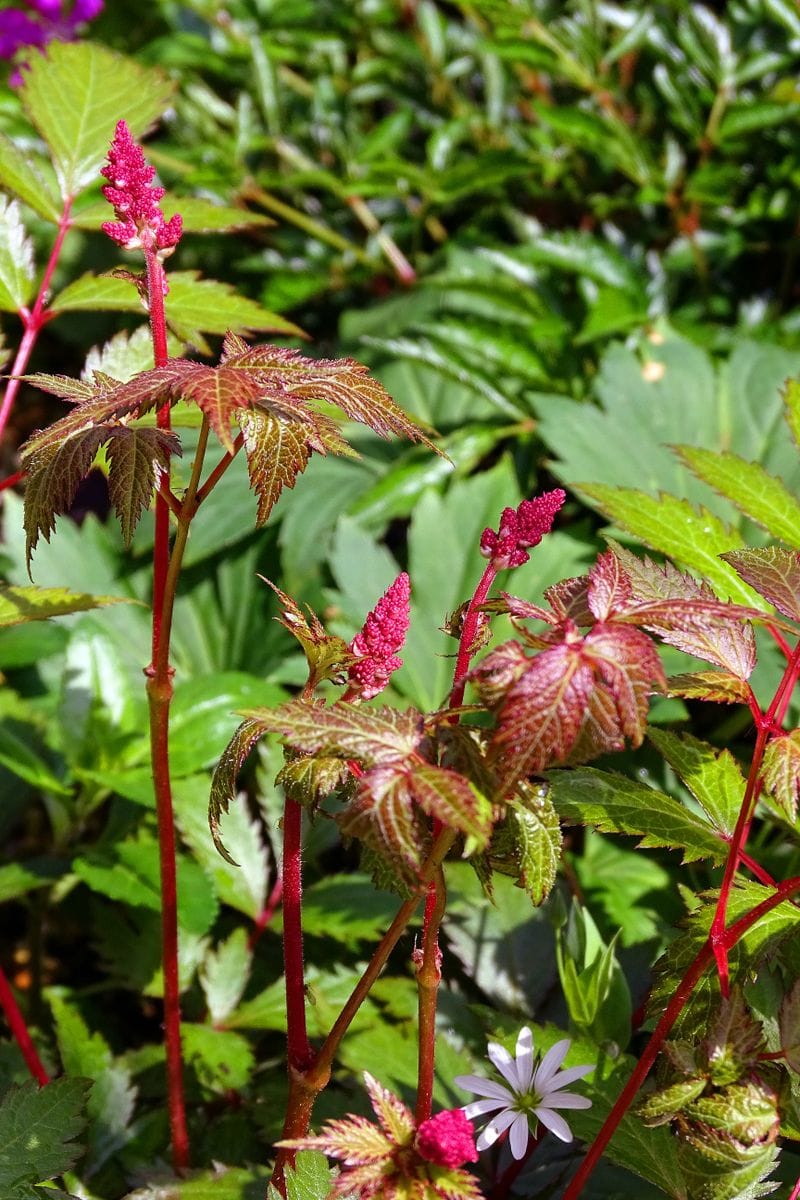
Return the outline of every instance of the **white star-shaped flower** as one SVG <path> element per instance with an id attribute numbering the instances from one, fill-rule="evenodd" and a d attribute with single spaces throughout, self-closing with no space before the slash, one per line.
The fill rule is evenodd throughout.
<path id="1" fill-rule="evenodd" d="M 479 1151 L 487 1149 L 508 1129 L 511 1154 L 517 1160 L 524 1158 L 527 1150 L 530 1121 L 539 1121 L 562 1141 L 571 1142 L 572 1134 L 566 1122 L 556 1109 L 585 1109 L 591 1107 L 591 1101 L 583 1096 L 561 1090 L 595 1069 L 593 1064 L 560 1069 L 571 1044 L 569 1039 L 560 1040 L 549 1049 L 537 1064 L 533 1051 L 533 1037 L 530 1029 L 524 1026 L 518 1036 L 514 1058 L 498 1043 L 488 1043 L 488 1057 L 509 1086 L 474 1075 L 459 1076 L 454 1079 L 458 1086 L 483 1098 L 464 1106 L 465 1115 L 471 1119 L 490 1113 L 495 1113 L 477 1139 L 476 1146 Z"/>

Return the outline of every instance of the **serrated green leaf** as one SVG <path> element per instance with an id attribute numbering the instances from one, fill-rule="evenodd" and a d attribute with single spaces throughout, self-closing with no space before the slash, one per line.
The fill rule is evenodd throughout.
<path id="1" fill-rule="evenodd" d="M 231 1089 L 238 1090 L 246 1086 L 252 1073 L 255 1063 L 254 1055 L 245 1037 L 233 1031 L 216 1029 L 208 1025 L 201 1025 L 184 1022 L 181 1031 L 184 1054 L 194 1068 L 202 1085 L 213 1092 L 224 1093 Z"/>
<path id="2" fill-rule="evenodd" d="M 174 85 L 162 73 L 140 65 L 99 45 L 87 43 L 69 43 L 55 40 L 50 43 L 45 54 L 32 56 L 24 67 L 21 97 L 25 111 L 51 149 L 62 195 L 66 199 L 76 195 L 94 180 L 106 155 L 118 120 L 124 119 L 136 138 L 166 110 Z"/>
<path id="3" fill-rule="evenodd" d="M 725 838 L 733 834 L 745 792 L 745 780 L 735 759 L 727 750 L 720 751 L 688 734 L 676 734 L 664 729 L 649 727 L 648 736 L 660 753 L 670 764 L 705 811 L 717 831 Z"/>
<path id="4" fill-rule="evenodd" d="M 727 843 L 703 820 L 686 809 L 674 798 L 624 776 L 588 767 L 579 767 L 567 772 L 553 771 L 548 773 L 552 788 L 551 796 L 556 809 L 562 818 L 592 825 L 604 832 L 617 832 L 641 837 L 640 845 L 644 847 L 660 846 L 684 850 L 684 862 L 706 857 L 721 863 L 727 855 Z"/>
<path id="5" fill-rule="evenodd" d="M 4 864 L 0 869 L 0 903 L 19 898 L 30 891 L 51 885 L 66 872 L 67 864 L 59 859 L 40 857 L 21 862 Z"/>
<path id="6" fill-rule="evenodd" d="M 297 700 L 271 710 L 261 708 L 246 710 L 241 714 L 250 720 L 259 722 L 264 730 L 281 734 L 292 747 L 306 753 L 323 752 L 328 755 L 359 758 L 369 765 L 386 765 L 403 762 L 413 753 L 422 737 L 421 714 L 412 709 L 400 712 L 384 706 L 367 708 L 341 701 L 328 706 Z"/>
<path id="7" fill-rule="evenodd" d="M 674 448 L 694 474 L 730 500 L 743 512 L 776 538 L 800 549 L 800 504 L 780 479 L 774 477 L 759 464 L 729 452 L 718 452 L 682 445 Z"/>
<path id="8" fill-rule="evenodd" d="M 90 1084 L 88 1080 L 77 1078 L 60 1078 L 41 1088 L 32 1079 L 20 1087 L 14 1085 L 6 1092 L 0 1105 L 0 1186 L 5 1190 L 26 1179 L 35 1183 L 52 1179 L 73 1167 L 84 1147 L 74 1141 L 82 1132 L 86 1124 L 86 1102 Z"/>
<path id="9" fill-rule="evenodd" d="M 776 803 L 790 822 L 794 823 L 796 819 L 800 789 L 800 730 L 795 729 L 786 734 L 781 734 L 770 739 L 765 750 L 762 769 L 762 781 L 765 791 L 773 796 Z"/>
<path id="10" fill-rule="evenodd" d="M 174 798 L 176 818 L 182 837 L 212 882 L 219 899 L 252 919 L 257 918 L 264 908 L 270 863 L 260 823 L 249 814 L 243 798 L 231 806 L 223 826 L 225 839 L 238 865 L 221 857 L 210 836 L 206 810 L 208 791 L 207 776 L 196 776 L 177 781 L 174 788 Z"/>
<path id="11" fill-rule="evenodd" d="M 49 998 L 62 1060 L 68 1075 L 90 1077 L 93 1081 L 87 1107 L 90 1123 L 87 1168 L 94 1172 L 126 1143 L 136 1097 L 129 1070 L 120 1063 L 116 1063 L 105 1039 L 97 1032 L 91 1033 L 78 1010 L 59 994 L 51 994 Z"/>
<path id="12" fill-rule="evenodd" d="M 122 382 L 128 381 L 135 375 L 153 367 L 153 352 L 152 335 L 148 324 L 141 324 L 134 332 L 120 331 L 101 347 L 93 347 L 88 353 L 82 375 L 88 389 L 85 396 L 76 396 L 77 400 L 87 398 L 94 393 L 88 382 L 97 371 Z M 182 344 L 170 334 L 168 338 L 168 352 L 170 357 L 180 357 Z"/>
<path id="13" fill-rule="evenodd" d="M 366 941 L 377 941 L 396 913 L 398 905 L 397 897 L 391 893 L 378 890 L 366 875 L 348 873 L 320 880 L 303 890 L 303 927 L 307 934 L 323 938 L 331 938 L 344 945 Z M 274 926 L 279 929 L 281 924 L 279 915 Z"/>
<path id="14" fill-rule="evenodd" d="M 489 857 L 492 868 L 515 878 L 519 886 L 525 889 L 534 905 L 541 905 L 551 891 L 557 875 L 562 842 L 559 820 L 549 795 L 542 789 L 525 787 L 520 790 L 519 800 L 509 804 L 504 819 L 495 827 L 489 852 Z"/>
<path id="15" fill-rule="evenodd" d="M 33 246 L 20 217 L 19 207 L 16 201 L 10 201 L 0 193 L 0 310 L 17 313 L 28 303 L 33 289 L 34 267 Z"/>
<path id="16" fill-rule="evenodd" d="M 736 575 L 718 556 L 743 546 L 741 537 L 724 526 L 720 520 L 704 509 L 698 511 L 685 501 L 662 494 L 657 500 L 641 491 L 597 485 L 579 485 L 581 491 L 594 501 L 605 515 L 651 547 L 682 563 L 708 581 L 720 597 L 753 607 L 764 608 L 763 600 Z"/>
<path id="17" fill-rule="evenodd" d="M 211 1020 L 214 1025 L 223 1024 L 225 1019 L 237 1006 L 249 980 L 252 954 L 244 927 L 237 927 L 226 940 L 207 953 L 199 973 L 199 977 L 206 999 Z"/>
<path id="18" fill-rule="evenodd" d="M 60 215 L 60 206 L 49 185 L 37 169 L 37 159 L 29 154 L 24 154 L 4 133 L 0 133 L 0 184 L 18 197 L 38 214 L 53 222 L 58 222 Z"/>
<path id="19" fill-rule="evenodd" d="M 108 605 L 134 602 L 129 597 L 98 596 L 73 592 L 66 588 L 40 588 L 33 586 L 16 586 L 0 583 L 0 627 L 6 627 L 92 609 Z"/>
<path id="20" fill-rule="evenodd" d="M 251 717 L 245 720 L 238 728 L 226 746 L 218 762 L 213 775 L 208 808 L 208 823 L 215 847 L 224 860 L 234 867 L 239 866 L 227 850 L 221 838 L 220 825 L 223 813 L 227 813 L 231 802 L 236 796 L 237 777 L 247 757 L 255 744 L 266 733 L 266 728 L 259 719 Z"/>

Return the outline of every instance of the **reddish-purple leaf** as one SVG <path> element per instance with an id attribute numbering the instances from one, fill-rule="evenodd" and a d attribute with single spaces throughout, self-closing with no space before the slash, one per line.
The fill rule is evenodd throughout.
<path id="1" fill-rule="evenodd" d="M 110 498 L 120 523 L 125 544 L 129 545 L 143 510 L 150 504 L 156 482 L 156 470 L 168 472 L 170 454 L 181 454 L 180 440 L 173 434 L 157 428 L 134 428 L 120 426 L 112 429 L 106 452 L 109 464 L 108 486 Z"/>
<path id="2" fill-rule="evenodd" d="M 796 820 L 800 790 L 800 730 L 792 730 L 791 732 L 774 737 L 769 741 L 764 754 L 762 770 L 762 783 L 765 790 L 773 796 L 777 804 L 792 823 Z"/>
<path id="3" fill-rule="evenodd" d="M 639 745 L 644 737 L 650 694 L 654 687 L 664 687 L 665 679 L 660 660 L 654 644 L 646 635 L 634 629 L 611 623 L 597 626 L 587 634 L 584 643 L 584 652 L 614 702 L 621 733 L 632 740 L 634 745 Z"/>
<path id="4" fill-rule="evenodd" d="M 437 819 L 444 825 L 474 839 L 480 847 L 484 847 L 491 833 L 492 823 L 492 811 L 490 802 L 466 779 L 458 772 L 430 764 L 415 766 L 408 776 L 409 786 L 414 799 L 423 811 L 429 816 Z"/>
<path id="5" fill-rule="evenodd" d="M 544 595 L 559 620 L 571 620 L 577 625 L 583 627 L 593 624 L 594 616 L 589 606 L 588 594 L 590 579 L 588 574 L 563 580 L 545 590 Z"/>
<path id="6" fill-rule="evenodd" d="M 374 767 L 358 779 L 356 798 L 335 818 L 345 836 L 356 838 L 376 853 L 407 881 L 416 882 L 430 839 L 429 830 L 413 800 L 407 771 L 396 767 Z"/>
<path id="7" fill-rule="evenodd" d="M 228 452 L 233 451 L 233 440 L 231 434 L 231 422 L 237 409 L 251 408 L 262 392 L 256 379 L 246 373 L 236 371 L 224 365 L 215 368 L 183 360 L 183 367 L 177 387 L 173 386 L 173 395 L 197 404 L 206 417 L 219 440 Z"/>
<path id="8" fill-rule="evenodd" d="M 474 683 L 481 701 L 489 707 L 494 707 L 506 694 L 511 686 L 529 669 L 530 658 L 521 644 L 516 641 L 510 641 L 502 644 L 480 661 L 470 673 L 470 678 Z"/>
<path id="9" fill-rule="evenodd" d="M 672 676 L 667 679 L 667 693 L 672 696 L 677 696 L 689 699 L 698 699 L 721 703 L 748 703 L 749 693 L 746 682 L 739 677 L 726 672 L 707 671 Z"/>
<path id="10" fill-rule="evenodd" d="M 736 571 L 739 575 L 782 614 L 796 621 L 800 621 L 800 555 L 796 552 L 783 547 L 771 546 L 766 548 L 731 551 L 721 555 Z"/>
<path id="11" fill-rule="evenodd" d="M 517 780 L 566 759 L 577 736 L 594 683 L 592 668 L 582 658 L 581 647 L 580 643 L 561 645 L 542 651 L 529 661 L 528 669 L 511 687 L 500 707 L 492 744 L 501 781 L 507 787 Z"/>
<path id="12" fill-rule="evenodd" d="M 589 583 L 587 593 L 587 604 L 593 616 L 600 621 L 605 621 L 613 614 L 624 610 L 628 607 L 632 592 L 631 581 L 615 554 L 609 550 L 599 556 L 589 574 Z"/>

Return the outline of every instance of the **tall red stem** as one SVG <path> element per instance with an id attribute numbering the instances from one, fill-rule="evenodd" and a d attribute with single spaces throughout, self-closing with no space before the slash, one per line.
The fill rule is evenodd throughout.
<path id="1" fill-rule="evenodd" d="M 313 1057 L 306 1026 L 302 920 L 302 807 L 288 797 L 285 802 L 283 824 L 283 937 L 287 1014 L 287 1047 L 289 1067 L 301 1071 L 310 1066 Z"/>
<path id="2" fill-rule="evenodd" d="M 710 935 L 683 976 L 659 1021 L 629 1079 L 621 1092 L 576 1174 L 565 1190 L 562 1200 L 577 1200 L 615 1131 L 649 1072 L 657 1056 L 698 980 L 716 955 Z M 772 894 L 723 932 L 726 953 L 730 950 L 761 917 L 800 891 L 800 877 L 793 877 L 778 886 Z"/>
<path id="3" fill-rule="evenodd" d="M 155 502 L 155 529 L 153 555 L 152 654 L 147 684 L 150 713 L 151 756 L 156 803 L 159 844 L 161 899 L 162 959 L 164 987 L 164 1018 L 168 1100 L 173 1163 L 176 1172 L 183 1172 L 190 1164 L 190 1148 L 186 1119 L 181 1042 L 181 1022 L 178 947 L 176 844 L 169 760 L 169 714 L 173 691 L 173 671 L 169 663 L 171 618 L 182 548 L 178 553 L 174 575 L 170 587 L 170 509 L 165 497 L 157 492 Z M 154 249 L 145 249 L 150 320 L 155 367 L 163 366 L 168 358 L 164 299 L 164 272 Z M 170 429 L 170 408 L 165 405 L 158 409 L 157 422 L 161 429 Z M 185 527 L 193 514 L 187 511 Z"/>
<path id="4" fill-rule="evenodd" d="M 43 1086 L 50 1082 L 49 1076 L 41 1061 L 6 975 L 0 967 L 0 1005 L 8 1023 L 11 1033 L 18 1046 L 31 1075 Z"/>
<path id="5" fill-rule="evenodd" d="M 30 312 L 24 310 L 20 313 L 24 326 L 24 332 L 10 372 L 12 377 L 7 385 L 0 408 L 0 441 L 3 436 L 8 421 L 21 383 L 18 377 L 24 373 L 41 329 L 48 319 L 48 315 L 45 310 L 53 274 L 56 268 L 66 235 L 71 225 L 71 216 L 72 198 L 67 198 L 64 203 L 52 249 L 41 280 L 34 305 Z"/>

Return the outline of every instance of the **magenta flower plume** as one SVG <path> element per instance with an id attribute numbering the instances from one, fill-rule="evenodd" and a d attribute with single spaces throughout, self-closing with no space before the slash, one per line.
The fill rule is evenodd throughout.
<path id="1" fill-rule="evenodd" d="M 436 1165 L 451 1169 L 460 1167 L 469 1162 L 477 1162 L 479 1158 L 472 1124 L 462 1109 L 442 1111 L 420 1124 L 416 1134 L 416 1149 L 422 1158 Z"/>
<path id="2" fill-rule="evenodd" d="M 121 119 L 117 124 L 114 138 L 109 149 L 108 163 L 100 172 L 109 182 L 102 190 L 105 197 L 113 207 L 118 221 L 103 223 L 102 230 L 125 249 L 170 250 L 178 243 L 182 232 L 182 217 L 177 213 L 167 222 L 158 205 L 166 192 L 164 188 L 151 185 L 156 170 L 146 163 L 142 149 L 133 139 L 125 121 Z"/>
<path id="3" fill-rule="evenodd" d="M 72 4 L 58 0 L 27 0 L 25 9 L 14 7 L 3 9 L 0 13 L 0 58 L 10 60 L 21 49 L 30 47 L 40 49 L 53 40 L 70 41 L 74 39 L 81 25 L 96 18 L 104 7 L 103 0 L 75 0 Z M 21 82 L 21 76 L 16 71 L 10 81 L 16 85 Z"/>
<path id="4" fill-rule="evenodd" d="M 350 691 L 367 699 L 377 696 L 386 686 L 392 673 L 402 665 L 402 660 L 396 654 L 402 648 L 409 625 L 410 613 L 410 579 L 404 571 L 387 590 L 367 617 L 361 631 L 353 640 L 349 649 L 358 659 L 349 668 Z"/>
<path id="5" fill-rule="evenodd" d="M 516 510 L 508 507 L 503 510 L 498 532 L 486 527 L 481 537 L 480 549 L 483 556 L 491 560 L 497 570 L 512 568 L 523 564 L 530 559 L 527 550 L 539 544 L 546 533 L 550 532 L 555 517 L 565 501 L 566 495 L 562 489 L 556 489 L 529 500 L 523 500 Z"/>

